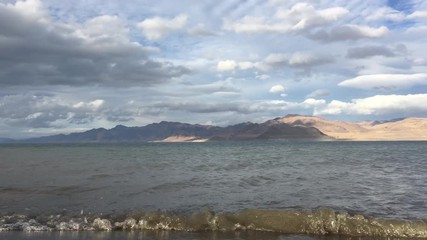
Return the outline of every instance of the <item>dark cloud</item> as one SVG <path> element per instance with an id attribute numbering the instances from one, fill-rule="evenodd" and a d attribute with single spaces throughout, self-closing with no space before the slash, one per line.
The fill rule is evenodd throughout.
<path id="1" fill-rule="evenodd" d="M 0 118 L 9 125 L 14 126 L 23 126 L 35 128 L 40 128 L 51 127 L 54 121 L 66 119 L 69 117 L 68 113 L 71 108 L 66 108 L 61 104 L 58 103 L 48 96 L 44 95 L 30 95 L 25 94 L 21 95 L 7 95 L 0 98 Z"/>
<path id="2" fill-rule="evenodd" d="M 329 31 L 323 30 L 319 30 L 315 32 L 308 34 L 307 37 L 314 40 L 323 42 L 327 42 L 346 41 L 357 40 L 365 38 L 378 38 L 383 36 L 388 33 L 387 27 L 372 28 L 372 27 L 357 25 L 344 25 L 342 26 L 334 27 Z"/>
<path id="3" fill-rule="evenodd" d="M 213 104 L 196 102 L 163 102 L 159 103 L 155 103 L 146 108 L 150 112 L 152 111 L 157 112 L 180 111 L 188 112 L 193 113 L 208 113 L 229 112 L 248 113 L 252 112 L 249 106 L 246 106 L 240 103 L 217 103 Z"/>
<path id="4" fill-rule="evenodd" d="M 144 109 L 148 112 L 154 112 L 158 113 L 172 111 L 179 111 L 193 113 L 215 113 L 228 112 L 240 114 L 268 113 L 280 113 L 288 109 L 294 109 L 300 105 L 299 103 L 282 101 L 283 100 L 277 101 L 239 101 L 216 103 L 192 102 L 159 102 L 151 105 L 147 105 Z"/>
<path id="5" fill-rule="evenodd" d="M 391 57 L 397 56 L 396 55 L 393 50 L 385 46 L 376 45 L 374 46 L 367 46 L 351 48 L 348 49 L 346 57 L 348 58 L 355 59 L 360 59 L 372 57 L 376 56 Z"/>
<path id="6" fill-rule="evenodd" d="M 53 23 L 41 12 L 37 15 L 30 15 L 19 11 L 11 5 L 7 6 L 0 4 L 0 85 L 6 86 L 17 85 L 60 85 L 77 86 L 96 85 L 119 86 L 147 85 L 164 82 L 176 77 L 189 73 L 189 69 L 167 62 L 163 62 L 150 59 L 147 49 L 129 39 L 129 30 L 126 26 L 118 17 L 110 16 L 100 16 L 80 24 Z"/>
<path id="7" fill-rule="evenodd" d="M 265 60 L 265 64 L 271 67 L 279 68 L 284 67 L 289 67 L 298 69 L 309 70 L 315 67 L 331 63 L 335 61 L 333 57 L 329 55 L 321 54 L 316 54 L 305 52 L 296 52 L 288 56 L 284 54 L 272 54 L 268 56 Z"/>

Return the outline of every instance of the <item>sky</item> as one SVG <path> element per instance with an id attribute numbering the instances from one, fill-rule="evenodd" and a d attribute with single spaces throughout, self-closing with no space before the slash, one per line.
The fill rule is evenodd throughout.
<path id="1" fill-rule="evenodd" d="M 370 1 L 350 0 L 222 0 L 155 0 L 71 0 L 0 0 L 0 137 L 23 138 L 88 130 L 92 128 L 111 128 L 119 124 L 130 126 L 141 126 L 160 121 L 173 121 L 224 126 L 248 121 L 259 122 L 289 114 L 302 114 L 347 121 L 382 120 L 404 117 L 427 117 L 427 17 L 427 0 L 374 0 Z"/>

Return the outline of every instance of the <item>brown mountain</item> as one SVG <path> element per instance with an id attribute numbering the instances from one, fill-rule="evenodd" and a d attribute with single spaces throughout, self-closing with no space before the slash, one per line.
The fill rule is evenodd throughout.
<path id="1" fill-rule="evenodd" d="M 164 122 L 151 124 L 141 127 L 128 127 L 119 125 L 111 129 L 100 128 L 78 133 L 73 133 L 66 135 L 63 134 L 23 140 L 18 142 L 45 143 L 81 143 L 124 142 L 197 142 L 210 141 L 233 140 L 273 139 L 306 139 L 310 140 L 327 139 L 331 139 L 317 129 L 309 126 L 293 126 L 288 124 L 275 121 L 269 121 L 260 124 L 248 122 L 226 127 L 220 127 L 207 125 L 191 124 L 175 122 Z"/>
<path id="2" fill-rule="evenodd" d="M 427 140 L 427 118 L 409 118 L 380 122 L 376 121 L 354 122 L 349 122 L 329 120 L 320 117 L 296 115 L 287 115 L 287 116 L 267 121 L 263 123 L 253 123 L 249 122 L 225 127 L 174 122 L 163 122 L 150 124 L 142 127 L 128 127 L 119 125 L 111 129 L 98 128 L 84 132 L 65 135 L 63 134 L 37 138 L 28 139 L 16 142 L 49 143 L 76 143 L 99 142 L 196 142 L 213 141 L 236 140 L 275 139 L 298 140 L 352 140 L 359 141 L 363 140 L 372 141 L 415 140 Z"/>
<path id="3" fill-rule="evenodd" d="M 335 121 L 313 116 L 289 115 L 282 118 L 279 118 L 274 121 L 276 121 L 288 124 L 292 126 L 298 126 L 313 127 L 325 134 L 337 140 L 374 141 L 414 140 L 427 140 L 427 118 L 407 118 L 381 122 L 374 121 L 354 122 Z"/>

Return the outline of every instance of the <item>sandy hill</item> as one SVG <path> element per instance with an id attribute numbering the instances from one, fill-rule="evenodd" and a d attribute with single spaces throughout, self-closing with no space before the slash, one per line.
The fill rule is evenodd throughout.
<path id="1" fill-rule="evenodd" d="M 280 122 L 296 126 L 308 126 L 316 128 L 325 134 L 338 140 L 358 140 L 362 141 L 365 140 L 369 141 L 380 140 L 390 141 L 397 140 L 427 140 L 427 118 L 407 118 L 393 121 L 383 122 L 372 122 L 368 121 L 360 122 L 349 122 L 329 120 L 323 118 L 312 116 L 289 115 L 282 118 L 278 118 L 272 121 Z"/>

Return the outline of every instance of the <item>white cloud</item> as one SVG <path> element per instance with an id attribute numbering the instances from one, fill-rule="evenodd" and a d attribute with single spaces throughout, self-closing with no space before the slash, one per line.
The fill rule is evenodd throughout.
<path id="1" fill-rule="evenodd" d="M 321 97 L 328 96 L 330 95 L 330 91 L 327 89 L 318 89 L 305 96 L 308 98 L 312 98 Z"/>
<path id="2" fill-rule="evenodd" d="M 347 14 L 348 10 L 344 8 L 340 7 L 335 7 L 317 10 L 313 6 L 306 3 L 296 3 L 291 9 L 287 10 L 280 9 L 276 14 L 277 17 L 284 20 L 284 23 L 287 23 L 290 27 L 291 30 L 303 30 L 311 28 L 328 24 L 337 20 Z"/>
<path id="3" fill-rule="evenodd" d="M 410 14 L 406 14 L 402 12 L 389 7 L 383 7 L 378 9 L 369 16 L 368 15 L 367 20 L 373 21 L 378 20 L 386 20 L 390 21 L 399 22 L 407 20 L 411 20 L 423 18 L 427 18 L 427 11 L 415 11 Z"/>
<path id="4" fill-rule="evenodd" d="M 346 102 L 335 100 L 331 101 L 329 104 L 315 108 L 314 115 L 336 115 L 340 114 L 359 115 L 379 115 L 396 114 L 412 116 L 418 114 L 423 114 L 427 113 L 427 105 L 422 103 L 427 103 L 427 94 L 410 94 L 408 95 L 378 95 L 371 97 L 360 99 L 354 99 L 350 102 Z"/>
<path id="5" fill-rule="evenodd" d="M 8 8 L 12 10 L 16 10 L 16 11 L 21 13 L 28 17 L 34 18 L 40 20 L 41 20 L 45 18 L 45 13 L 42 7 L 42 2 L 39 0 L 27 0 L 25 1 L 17 1 L 14 5 L 10 4 L 7 5 Z"/>
<path id="6" fill-rule="evenodd" d="M 224 61 L 219 61 L 217 64 L 216 70 L 219 72 L 234 71 L 239 69 L 240 70 L 247 70 L 256 67 L 256 64 L 252 62 L 248 61 L 238 62 L 234 60 L 222 60 Z"/>
<path id="7" fill-rule="evenodd" d="M 101 107 L 104 103 L 104 100 L 100 99 L 96 99 L 96 100 L 89 102 L 86 103 L 82 101 L 77 103 L 72 106 L 74 108 L 87 108 L 92 110 L 96 110 Z"/>
<path id="8" fill-rule="evenodd" d="M 285 89 L 284 86 L 283 86 L 279 84 L 277 85 L 275 85 L 270 88 L 269 92 L 274 93 L 284 93 Z"/>
<path id="9" fill-rule="evenodd" d="M 326 25 L 335 21 L 347 14 L 349 11 L 341 7 L 336 7 L 321 9 L 315 9 L 312 5 L 305 3 L 297 3 L 289 9 L 279 9 L 272 19 L 256 16 L 246 16 L 237 21 L 233 22 L 226 20 L 223 27 L 225 29 L 239 33 L 244 32 L 250 33 L 271 32 L 280 32 L 282 33 L 292 31 L 300 31 L 322 26 Z"/>
<path id="10" fill-rule="evenodd" d="M 150 40 L 156 40 L 160 39 L 166 35 L 170 33 L 178 31 L 182 29 L 186 24 L 189 16 L 181 14 L 172 19 L 162 18 L 158 17 L 146 19 L 143 21 L 137 24 L 137 27 L 143 30 L 144 35 Z"/>
<path id="11" fill-rule="evenodd" d="M 117 47 L 118 44 L 129 44 L 129 34 L 130 30 L 122 20 L 116 16 L 102 15 L 88 20 L 82 24 L 82 26 L 75 31 L 74 34 L 76 37 L 84 39 L 88 42 L 95 44 L 97 48 L 105 47 L 106 48 L 112 48 Z"/>
<path id="12" fill-rule="evenodd" d="M 326 101 L 322 99 L 319 99 L 310 98 L 306 99 L 304 102 L 303 101 L 301 105 L 305 108 L 316 108 L 322 106 L 324 106 L 326 103 Z"/>
<path id="13" fill-rule="evenodd" d="M 346 32 L 350 35 L 352 35 L 357 38 L 364 38 L 362 37 L 371 38 L 378 38 L 383 36 L 389 32 L 388 28 L 384 26 L 378 27 L 378 28 L 366 26 L 367 25 L 347 25 L 341 29 L 342 33 L 346 33 Z"/>
<path id="14" fill-rule="evenodd" d="M 368 15 L 367 20 L 371 20 L 369 21 L 376 20 L 384 20 L 397 21 L 401 21 L 405 20 L 406 16 L 401 12 L 389 7 L 383 7 L 378 9 L 369 16 Z"/>
<path id="15" fill-rule="evenodd" d="M 93 101 L 88 103 L 88 106 L 94 110 L 98 109 L 99 108 L 103 105 L 105 101 L 101 99 L 97 99 Z"/>
<path id="16" fill-rule="evenodd" d="M 265 63 L 272 65 L 276 64 L 287 63 L 289 60 L 289 56 L 285 54 L 281 54 L 275 53 L 273 54 L 269 54 L 265 59 Z"/>
<path id="17" fill-rule="evenodd" d="M 312 62 L 313 62 L 314 58 L 312 55 L 305 53 L 294 53 L 289 60 L 289 65 L 294 66 L 299 65 L 303 65 L 308 64 Z"/>
<path id="18" fill-rule="evenodd" d="M 232 60 L 225 60 L 223 61 L 219 61 L 217 65 L 217 71 L 221 72 L 230 71 L 234 71 L 238 67 L 238 63 L 236 61 Z"/>
<path id="19" fill-rule="evenodd" d="M 243 62 L 239 62 L 238 64 L 238 67 L 243 70 L 245 70 L 250 69 L 254 67 L 254 63 L 247 61 Z"/>
<path id="20" fill-rule="evenodd" d="M 261 80 L 265 81 L 266 80 L 270 79 L 271 77 L 269 75 L 265 74 L 259 74 L 258 72 L 254 73 L 256 74 L 255 78 Z"/>
<path id="21" fill-rule="evenodd" d="M 419 33 L 423 34 L 427 32 L 427 26 L 416 26 L 408 28 L 405 32 L 408 33 L 416 34 Z"/>
<path id="22" fill-rule="evenodd" d="M 360 76 L 340 82 L 338 85 L 344 87 L 348 87 L 362 89 L 383 89 L 387 90 L 396 89 L 408 88 L 417 85 L 427 85 L 427 74 L 423 73 L 418 73 L 416 74 L 380 74 L 364 75 Z"/>
<path id="23" fill-rule="evenodd" d="M 427 18 L 427 11 L 415 11 L 406 17 L 409 19 L 425 18 Z"/>

